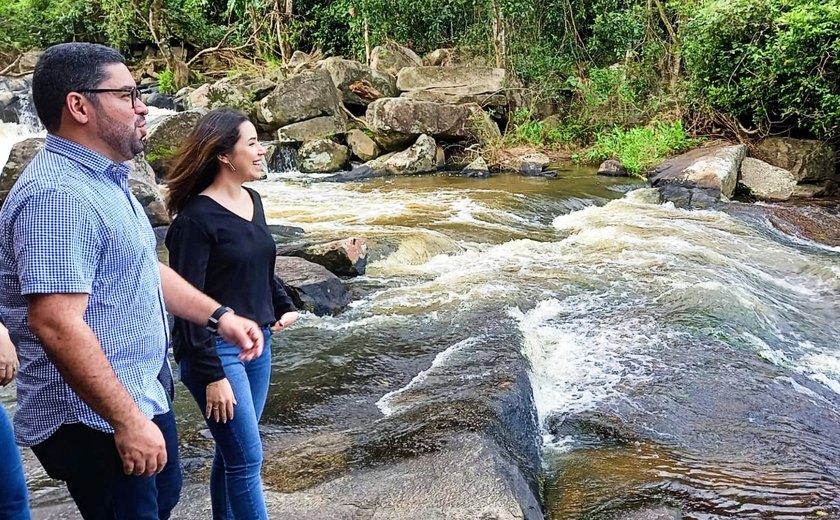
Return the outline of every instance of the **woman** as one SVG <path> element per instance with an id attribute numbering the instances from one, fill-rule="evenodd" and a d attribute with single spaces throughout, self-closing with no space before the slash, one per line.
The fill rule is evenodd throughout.
<path id="1" fill-rule="evenodd" d="M 240 350 L 212 333 L 211 323 L 206 329 L 176 318 L 173 347 L 183 381 L 203 412 L 216 444 L 210 480 L 213 519 L 266 519 L 267 515 L 260 476 L 262 449 L 258 424 L 266 400 L 270 375 L 270 334 L 285 329 L 299 318 L 282 282 L 274 275 L 275 244 L 267 227 L 260 196 L 242 183 L 260 179 L 265 151 L 258 141 L 256 129 L 246 116 L 236 111 L 221 109 L 209 112 L 191 132 L 172 162 L 168 185 L 167 208 L 175 217 L 166 237 L 171 267 L 206 294 L 230 306 L 235 312 L 264 325 L 266 348 L 261 356 L 247 363 L 239 359 Z M 223 314 L 217 312 L 213 319 L 223 319 Z"/>
<path id="2" fill-rule="evenodd" d="M 26 520 L 30 518 L 27 490 L 19 452 L 14 440 L 12 427 L 5 413 L 0 405 L 0 460 L 5 467 L 0 483 L 0 518 L 11 520 Z M 16 350 L 4 325 L 0 321 L 0 386 L 6 386 L 13 380 L 19 365 Z"/>

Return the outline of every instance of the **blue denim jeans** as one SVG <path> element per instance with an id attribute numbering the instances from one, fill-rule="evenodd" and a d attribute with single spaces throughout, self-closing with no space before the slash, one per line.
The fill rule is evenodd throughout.
<path id="1" fill-rule="evenodd" d="M 30 518 L 27 489 L 19 452 L 14 440 L 14 436 L 12 426 L 4 410 L 0 407 L 0 464 L 4 466 L 3 475 L 0 479 L 0 519 L 15 520 L 29 520 Z"/>
<path id="2" fill-rule="evenodd" d="M 227 378 L 233 390 L 237 403 L 234 409 L 234 418 L 226 423 L 216 422 L 212 418 L 206 421 L 216 445 L 210 480 L 213 520 L 253 519 L 258 520 L 268 519 L 260 474 L 262 462 L 262 445 L 258 425 L 266 400 L 271 372 L 270 331 L 267 327 L 262 330 L 265 338 L 265 347 L 261 357 L 246 363 L 239 359 L 240 348 L 216 337 L 216 350 Z M 181 380 L 193 395 L 203 415 L 206 409 L 206 387 L 192 381 L 189 364 L 185 359 L 180 362 Z"/>
<path id="3" fill-rule="evenodd" d="M 64 481 L 84 520 L 129 519 L 136 520 L 167 520 L 178 501 L 182 485 L 182 475 L 179 461 L 176 425 L 172 410 L 167 413 L 155 416 L 152 420 L 160 429 L 165 440 L 168 460 L 163 470 L 159 473 L 150 477 L 125 475 L 115 443 L 113 434 L 99 431 L 80 423 L 64 424 L 49 439 L 31 448 L 51 478 Z"/>

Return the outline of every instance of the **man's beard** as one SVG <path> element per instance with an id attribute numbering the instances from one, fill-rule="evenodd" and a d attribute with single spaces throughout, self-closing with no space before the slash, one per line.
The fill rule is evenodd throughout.
<path id="1" fill-rule="evenodd" d="M 98 137 L 106 143 L 114 150 L 127 160 L 129 160 L 144 150 L 145 144 L 139 136 L 135 125 L 129 127 L 116 121 L 105 113 L 100 113 L 100 122 L 97 132 Z"/>

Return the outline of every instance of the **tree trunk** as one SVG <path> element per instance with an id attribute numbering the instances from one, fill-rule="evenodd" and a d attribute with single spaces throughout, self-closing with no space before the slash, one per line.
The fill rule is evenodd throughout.
<path id="1" fill-rule="evenodd" d="M 493 0 L 493 18 L 492 25 L 496 67 L 501 68 L 505 68 L 506 58 L 506 43 L 505 20 L 498 0 Z"/>

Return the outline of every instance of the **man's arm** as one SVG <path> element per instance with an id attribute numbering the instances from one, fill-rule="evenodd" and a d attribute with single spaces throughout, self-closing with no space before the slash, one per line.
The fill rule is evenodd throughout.
<path id="1" fill-rule="evenodd" d="M 159 263 L 160 273 L 165 303 L 168 310 L 178 317 L 200 325 L 206 325 L 211 314 L 221 305 L 191 285 L 173 270 L 164 264 Z M 243 351 L 240 358 L 246 361 L 259 357 L 262 352 L 264 339 L 259 326 L 253 321 L 228 312 L 222 315 L 218 323 L 218 334 L 226 341 L 236 345 Z"/>
<path id="2" fill-rule="evenodd" d="M 49 360 L 55 365 L 64 380 L 82 400 L 114 428 L 116 446 L 123 463 L 125 474 L 149 476 L 162 470 L 167 461 L 165 441 L 158 427 L 140 411 L 136 404 L 113 370 L 96 336 L 84 320 L 84 316 L 88 303 L 88 295 L 83 293 L 71 294 L 33 294 L 27 296 L 29 327 L 39 339 Z"/>

